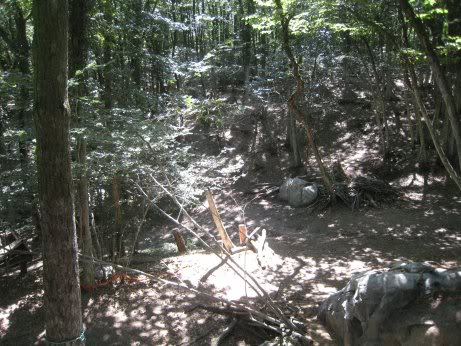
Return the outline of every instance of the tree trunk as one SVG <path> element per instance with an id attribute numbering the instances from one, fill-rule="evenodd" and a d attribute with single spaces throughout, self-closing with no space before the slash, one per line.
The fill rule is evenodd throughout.
<path id="1" fill-rule="evenodd" d="M 251 55 L 251 33 L 252 27 L 244 20 L 245 14 L 243 0 L 238 0 L 239 6 L 239 16 L 240 30 L 240 34 L 242 41 L 242 56 L 241 63 L 243 68 L 244 74 L 244 94 L 242 102 L 245 103 L 249 95 L 250 62 L 252 58 Z"/>
<path id="2" fill-rule="evenodd" d="M 287 144 L 288 144 L 292 154 L 292 167 L 302 167 L 302 159 L 300 145 L 298 139 L 296 123 L 296 119 L 290 109 L 287 110 Z"/>
<path id="3" fill-rule="evenodd" d="M 418 87 L 416 74 L 414 71 L 413 67 L 409 66 L 409 71 L 412 85 L 412 89 L 416 104 L 424 119 L 429 132 L 433 143 L 439 157 L 442 163 L 447 171 L 449 175 L 456 184 L 461 191 L 461 178 L 456 172 L 452 166 L 443 150 L 442 146 L 439 142 L 431 121 L 425 107 Z"/>
<path id="4" fill-rule="evenodd" d="M 116 173 L 112 180 L 112 191 L 113 203 L 115 211 L 115 226 L 112 241 L 113 246 L 112 251 L 112 260 L 115 261 L 120 258 L 124 255 L 124 249 L 122 235 L 122 218 L 120 202 L 120 178 Z"/>
<path id="5" fill-rule="evenodd" d="M 419 17 L 416 16 L 413 9 L 408 0 L 400 0 L 400 6 L 413 27 L 425 52 L 430 64 L 433 74 L 434 79 L 439 89 L 443 99 L 450 121 L 456 145 L 459 165 L 461 168 L 461 131 L 454 97 L 451 91 L 451 88 L 443 71 L 438 57 L 434 48 L 430 41 L 424 25 Z"/>
<path id="6" fill-rule="evenodd" d="M 86 64 L 88 48 L 87 31 L 87 20 L 89 9 L 89 4 L 88 0 L 72 0 L 70 3 L 70 11 L 69 32 L 70 36 L 69 45 L 69 74 L 71 78 L 78 78 L 78 83 L 72 92 L 75 99 L 73 105 L 76 122 L 83 126 L 83 121 L 79 97 L 84 96 L 85 92 L 85 80 L 84 75 L 76 76 L 77 70 L 83 70 Z M 89 206 L 88 179 L 86 159 L 86 141 L 82 134 L 77 138 L 77 159 L 79 166 L 78 182 L 77 187 L 79 199 L 78 198 L 80 212 L 79 219 L 79 233 L 82 253 L 87 256 L 93 256 L 93 248 L 89 218 Z M 93 263 L 86 261 L 82 263 L 83 272 L 82 281 L 83 285 L 92 285 L 94 282 L 94 270 Z"/>
<path id="7" fill-rule="evenodd" d="M 77 144 L 78 158 L 78 162 L 81 170 L 78 185 L 80 209 L 80 218 L 79 223 L 82 245 L 82 251 L 83 255 L 91 257 L 93 254 L 93 249 L 91 232 L 89 220 L 89 205 L 88 182 L 86 158 L 86 143 L 84 138 L 80 137 Z M 85 285 L 90 285 L 94 284 L 94 271 L 93 262 L 85 261 L 82 266 L 83 267 L 82 284 Z"/>
<path id="8" fill-rule="evenodd" d="M 302 98 L 304 94 L 304 82 L 300 74 L 299 65 L 294 56 L 290 45 L 289 34 L 289 20 L 283 12 L 281 0 L 274 0 L 276 5 L 282 28 L 282 46 L 292 66 L 292 73 L 296 81 L 296 89 L 290 97 L 288 101 L 288 108 L 298 119 L 304 126 L 306 131 L 307 139 L 309 146 L 314 154 L 317 163 L 326 189 L 332 198 L 335 196 L 333 184 L 329 175 L 324 165 L 316 144 L 314 134 L 310 124 L 309 114 L 305 114 L 298 108 L 297 103 L 298 99 Z"/>
<path id="9" fill-rule="evenodd" d="M 34 112 L 34 117 L 37 139 L 37 165 L 42 226 L 44 274 L 44 296 L 46 335 L 48 341 L 56 343 L 67 341 L 69 345 L 84 345 L 84 338 L 81 338 L 82 328 L 81 303 L 77 246 L 72 195 L 72 181 L 69 137 L 70 117 L 67 89 L 68 15 L 68 1 L 34 1 Z"/>
<path id="10" fill-rule="evenodd" d="M 29 121 L 30 114 L 28 110 L 29 100 L 29 92 L 26 79 L 30 74 L 29 57 L 29 45 L 27 37 L 27 30 L 26 25 L 27 21 L 19 4 L 15 2 L 14 6 L 16 10 L 15 17 L 16 29 L 17 33 L 16 40 L 16 51 L 19 69 L 24 79 L 20 84 L 19 101 L 18 103 L 19 109 L 18 119 L 21 130 L 26 131 L 26 126 Z M 28 161 L 28 145 L 26 136 L 21 136 L 19 140 L 19 149 L 21 166 L 24 168 Z"/>
<path id="11" fill-rule="evenodd" d="M 389 140 L 389 131 L 387 121 L 385 114 L 386 112 L 385 105 L 384 84 L 383 79 L 384 79 L 378 71 L 375 60 L 373 52 L 367 40 L 366 39 L 362 39 L 365 45 L 370 61 L 373 75 L 374 79 L 373 96 L 375 107 L 375 117 L 378 128 L 379 135 L 381 147 L 381 153 L 383 156 L 383 160 L 386 161 L 388 157 L 389 150 L 388 146 Z"/>
<path id="12" fill-rule="evenodd" d="M 101 244 L 100 238 L 96 228 L 96 224 L 94 215 L 95 214 L 91 213 L 90 224 L 91 232 L 94 239 L 94 245 L 95 245 L 94 249 L 96 253 L 93 255 L 96 255 L 97 258 L 102 259 L 103 257 L 102 249 L 100 244 Z"/>
<path id="13" fill-rule="evenodd" d="M 107 27 L 104 33 L 103 56 L 104 71 L 103 75 L 104 87 L 103 94 L 104 106 L 106 110 L 110 110 L 113 106 L 112 93 L 112 61 L 111 63 L 112 55 L 112 47 L 114 40 L 113 35 L 111 32 L 112 28 L 111 28 L 113 20 L 112 15 L 112 1 L 104 1 L 104 18 L 106 22 Z"/>

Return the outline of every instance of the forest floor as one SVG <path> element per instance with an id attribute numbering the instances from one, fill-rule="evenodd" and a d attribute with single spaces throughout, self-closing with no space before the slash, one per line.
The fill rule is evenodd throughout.
<path id="1" fill-rule="evenodd" d="M 400 192 L 400 198 L 392 204 L 381 204 L 377 207 L 368 206 L 353 211 L 340 204 L 315 212 L 302 208 L 293 208 L 274 197 L 263 194 L 265 184 L 280 184 L 283 178 L 296 173 L 288 166 L 288 153 L 282 147 L 282 139 L 276 138 L 278 151 L 274 154 L 258 149 L 258 118 L 245 124 L 245 120 L 232 124 L 224 134 L 219 149 L 209 133 L 196 127 L 185 140 L 192 154 L 203 157 L 203 163 L 194 167 L 194 174 L 202 174 L 208 178 L 224 223 L 234 242 L 238 242 L 238 224 L 245 223 L 250 232 L 257 226 L 267 230 L 267 243 L 274 252 L 270 261 L 261 268 L 252 253 L 240 253 L 234 257 L 253 274 L 276 302 L 307 325 L 307 333 L 319 345 L 335 345 L 333 339 L 316 320 L 317 305 L 330 294 L 343 287 L 353 272 L 384 268 L 396 261 L 430 261 L 442 267 L 461 266 L 461 197 L 453 185 L 433 172 L 424 176 L 418 173 L 413 163 L 400 158 L 403 165 L 398 172 L 386 170 L 379 165 L 376 139 L 370 111 L 356 104 L 337 106 L 317 125 L 319 144 L 327 164 L 340 160 L 347 174 L 351 176 L 383 173 L 392 186 Z M 83 314 L 88 345 L 211 345 L 230 323 L 230 318 L 203 310 L 199 304 L 210 305 L 196 295 L 150 282 L 116 283 L 83 294 Z M 184 255 L 164 257 L 161 262 L 150 255 L 158 243 L 173 243 L 171 232 L 175 225 L 160 222 L 157 227 L 146 229 L 141 238 L 141 254 L 136 258 L 137 268 L 167 279 L 178 278 L 202 290 L 230 299 L 252 299 L 254 293 L 225 266 L 213 269 L 220 263 L 218 258 L 198 248 Z M 44 335 L 41 270 L 38 263 L 25 277 L 9 277 L 7 287 L 4 277 L 0 282 L 2 293 L 0 297 L 0 344 L 5 345 L 21 345 L 40 344 Z M 232 345 L 257 345 L 269 337 L 238 326 L 223 344 Z M 193 214 L 197 221 L 208 229 L 214 229 L 207 207 L 203 204 L 194 209 Z M 280 105 L 270 105 L 268 114 L 283 119 L 284 112 Z M 308 179 L 319 179 L 308 171 Z M 258 110 L 249 108 L 249 114 Z"/>

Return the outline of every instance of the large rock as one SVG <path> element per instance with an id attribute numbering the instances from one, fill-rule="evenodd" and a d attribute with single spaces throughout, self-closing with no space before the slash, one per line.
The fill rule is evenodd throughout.
<path id="1" fill-rule="evenodd" d="M 315 201 L 318 195 L 318 188 L 316 184 L 311 184 L 299 178 L 289 178 L 285 180 L 280 188 L 279 195 L 280 199 L 287 201 L 291 206 L 296 207 L 306 206 L 310 204 Z"/>
<path id="2" fill-rule="evenodd" d="M 319 311 L 318 317 L 337 339 L 340 344 L 347 345 L 390 345 L 401 346 L 442 345 L 461 345 L 461 268 L 448 270 L 444 269 L 438 269 L 423 263 L 401 263 L 386 271 L 371 271 L 353 276 L 347 285 L 343 289 L 327 298 L 322 304 Z"/>

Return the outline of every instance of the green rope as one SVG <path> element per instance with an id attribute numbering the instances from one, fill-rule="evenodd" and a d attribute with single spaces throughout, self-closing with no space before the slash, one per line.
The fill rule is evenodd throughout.
<path id="1" fill-rule="evenodd" d="M 82 330 L 81 335 L 76 338 L 59 341 L 53 341 L 49 340 L 45 335 L 45 341 L 49 344 L 55 345 L 59 345 L 77 341 L 81 341 L 83 342 L 86 340 L 85 335 L 85 330 Z"/>

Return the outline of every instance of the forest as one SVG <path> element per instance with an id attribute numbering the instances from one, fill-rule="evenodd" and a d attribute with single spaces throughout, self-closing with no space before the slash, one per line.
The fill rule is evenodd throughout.
<path id="1" fill-rule="evenodd" d="M 0 0 L 0 345 L 16 345 L 461 345 L 461 1 L 450 0 Z"/>

